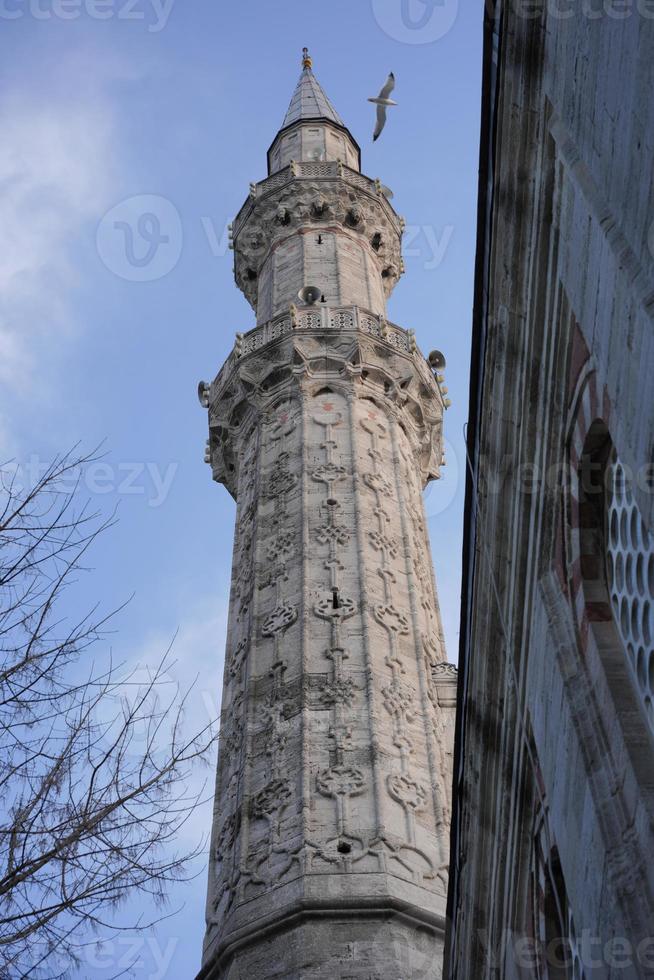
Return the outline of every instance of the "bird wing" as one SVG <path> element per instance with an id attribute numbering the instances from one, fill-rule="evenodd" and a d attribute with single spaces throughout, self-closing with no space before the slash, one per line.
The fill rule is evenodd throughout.
<path id="1" fill-rule="evenodd" d="M 379 98 L 387 99 L 389 97 L 395 86 L 395 75 L 391 72 L 388 77 L 387 81 L 381 90 L 379 96 Z"/>
<path id="2" fill-rule="evenodd" d="M 386 122 L 387 114 L 386 107 L 382 105 L 377 105 L 377 121 L 373 137 L 373 141 L 376 141 L 380 135 Z"/>

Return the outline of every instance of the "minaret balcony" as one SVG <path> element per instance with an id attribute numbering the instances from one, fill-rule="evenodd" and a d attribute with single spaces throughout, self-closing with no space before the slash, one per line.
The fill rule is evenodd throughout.
<path id="1" fill-rule="evenodd" d="M 233 353 L 235 358 L 241 358 L 260 350 L 267 345 L 290 333 L 310 330 L 324 332 L 337 330 L 341 331 L 362 332 L 369 335 L 407 355 L 419 354 L 413 331 L 404 329 L 371 312 L 355 306 L 337 307 L 320 304 L 309 307 L 301 307 L 276 316 L 242 335 L 237 334 L 237 339 Z"/>
<path id="2" fill-rule="evenodd" d="M 232 233 L 235 240 L 257 202 L 295 180 L 328 181 L 341 180 L 381 202 L 382 207 L 398 234 L 402 235 L 403 220 L 397 215 L 384 193 L 381 184 L 339 161 L 306 161 L 293 163 L 261 181 L 251 184 L 250 196 L 238 213 L 234 220 Z"/>

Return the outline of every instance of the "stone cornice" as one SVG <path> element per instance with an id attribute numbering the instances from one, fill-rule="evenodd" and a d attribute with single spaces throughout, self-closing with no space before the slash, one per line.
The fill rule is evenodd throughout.
<path id="1" fill-rule="evenodd" d="M 304 162 L 293 163 L 265 179 L 251 185 L 251 192 L 233 221 L 233 237 L 237 237 L 242 227 L 257 201 L 270 195 L 291 182 L 307 180 L 329 180 L 340 179 L 347 184 L 375 198 L 379 199 L 388 219 L 397 224 L 397 230 L 401 231 L 403 220 L 394 210 L 383 193 L 379 182 L 339 162 Z"/>
<path id="2" fill-rule="evenodd" d="M 439 477 L 442 460 L 442 426 L 443 404 L 439 389 L 427 362 L 418 350 L 412 334 L 356 308 L 315 307 L 276 318 L 237 340 L 237 345 L 213 383 L 200 387 L 200 401 L 209 411 L 210 436 L 207 455 L 214 479 L 224 484 L 233 496 L 237 495 L 240 442 L 280 399 L 300 397 L 305 386 L 316 388 L 324 383 L 360 397 L 379 401 L 403 426 L 411 441 L 418 471 L 424 484 Z"/>
<path id="3" fill-rule="evenodd" d="M 287 929 L 299 922 L 314 918 L 331 917 L 336 915 L 340 918 L 359 920 L 369 917 L 376 918 L 381 915 L 385 918 L 403 920 L 422 929 L 431 931 L 440 936 L 444 936 L 446 922 L 443 914 L 438 911 L 431 911 L 394 896 L 384 895 L 377 898 L 357 897 L 350 899 L 339 897 L 337 902 L 314 898 L 297 900 L 294 912 L 289 915 L 288 909 L 283 908 L 264 917 L 218 944 L 210 959 L 197 975 L 196 980 L 219 980 L 223 975 L 225 964 L 240 947 L 270 936 L 281 929 Z"/>
<path id="4" fill-rule="evenodd" d="M 258 293 L 258 276 L 269 255 L 284 241 L 298 234 L 340 231 L 364 244 L 379 270 L 387 297 L 403 272 L 401 249 L 403 222 L 395 213 L 383 195 L 376 192 L 374 182 L 351 171 L 364 185 L 357 183 L 354 197 L 351 181 L 340 177 L 331 164 L 320 164 L 324 169 L 334 171 L 323 175 L 318 174 L 316 165 L 298 165 L 312 170 L 301 179 L 291 178 L 288 183 L 274 186 L 274 192 L 254 198 L 242 220 L 235 222 L 232 233 L 235 256 L 234 269 L 236 282 L 252 306 L 256 308 Z"/>

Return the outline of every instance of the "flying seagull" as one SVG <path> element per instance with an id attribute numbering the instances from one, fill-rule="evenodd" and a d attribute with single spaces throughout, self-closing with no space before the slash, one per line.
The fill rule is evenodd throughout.
<path id="1" fill-rule="evenodd" d="M 373 141 L 376 141 L 380 135 L 386 122 L 387 111 L 387 107 L 399 104 L 388 97 L 395 87 L 395 76 L 391 71 L 385 84 L 376 98 L 369 98 L 368 101 L 377 104 L 377 120 L 375 130 L 373 136 Z"/>

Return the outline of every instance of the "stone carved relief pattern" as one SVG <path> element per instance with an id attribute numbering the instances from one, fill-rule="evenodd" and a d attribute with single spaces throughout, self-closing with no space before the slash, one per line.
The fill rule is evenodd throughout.
<path id="1" fill-rule="evenodd" d="M 345 868 L 352 859 L 347 856 L 361 847 L 361 841 L 356 836 L 350 817 L 351 799 L 369 791 L 367 773 L 352 761 L 352 706 L 356 699 L 357 687 L 352 677 L 347 675 L 344 666 L 351 654 L 345 643 L 344 624 L 357 613 L 357 604 L 354 598 L 343 593 L 341 574 L 344 568 L 343 550 L 350 540 L 350 533 L 338 518 L 343 506 L 337 497 L 350 473 L 337 454 L 339 443 L 337 433 L 343 432 L 347 408 L 340 396 L 327 395 L 315 399 L 310 421 L 322 435 L 318 444 L 324 455 L 323 461 L 311 471 L 312 480 L 325 485 L 320 502 L 320 514 L 326 517 L 314 528 L 313 537 L 323 552 L 327 549 L 323 564 L 326 574 L 324 594 L 314 605 L 314 615 L 330 624 L 330 640 L 325 655 L 331 669 L 329 679 L 322 692 L 321 706 L 330 710 L 329 742 L 330 746 L 330 765 L 315 773 L 315 786 L 318 793 L 334 803 L 334 831 L 326 840 L 310 840 L 313 867 L 341 863 Z"/>
<path id="2" fill-rule="evenodd" d="M 418 645 L 418 656 L 426 687 L 426 719 L 427 731 L 431 738 L 431 755 L 436 764 L 432 766 L 432 779 L 434 783 L 434 803 L 437 826 L 449 826 L 450 810 L 452 758 L 446 747 L 449 741 L 446 721 L 438 697 L 436 685 L 438 675 L 443 673 L 442 668 L 456 672 L 456 668 L 449 664 L 443 663 L 444 647 L 440 617 L 436 596 L 428 535 L 424 515 L 421 490 L 415 453 L 411 453 L 409 446 L 400 440 L 399 450 L 403 487 L 415 504 L 406 509 L 409 516 L 412 560 L 412 568 L 419 585 L 417 590 L 422 614 L 422 632 Z"/>
<path id="3" fill-rule="evenodd" d="M 220 813 L 214 828 L 210 869 L 212 901 L 211 917 L 218 921 L 233 903 L 238 873 L 235 863 L 242 822 L 242 802 L 238 790 L 243 764 L 246 731 L 245 716 L 245 685 L 249 648 L 250 607 L 254 569 L 254 552 L 253 543 L 256 538 L 256 517 L 255 476 L 256 444 L 244 458 L 241 474 L 246 489 L 240 497 L 235 539 L 233 581 L 230 602 L 230 622 L 225 662 L 223 706 L 219 748 L 218 785 L 222 786 Z"/>
<path id="4" fill-rule="evenodd" d="M 427 680 L 427 691 L 430 707 L 429 725 L 437 760 L 435 777 L 438 783 L 442 812 L 442 819 L 448 827 L 451 815 L 451 782 L 453 759 L 453 745 L 448 737 L 448 727 L 438 700 L 437 685 L 439 677 L 457 678 L 457 666 L 441 661 L 442 650 L 432 634 L 422 633 L 421 640 L 424 667 Z"/>
<path id="5" fill-rule="evenodd" d="M 367 452 L 370 460 L 370 470 L 364 474 L 364 482 L 375 495 L 376 505 L 373 509 L 378 521 L 378 527 L 372 536 L 371 545 L 379 557 L 379 574 L 383 581 L 384 602 L 376 603 L 373 610 L 376 621 L 386 630 L 388 645 L 385 661 L 391 679 L 382 687 L 383 704 L 392 719 L 392 741 L 399 754 L 399 770 L 388 774 L 386 783 L 389 796 L 401 806 L 405 815 L 406 840 L 410 847 L 416 848 L 415 814 L 424 809 L 429 795 L 429 788 L 413 770 L 411 758 L 414 753 L 414 735 L 411 726 L 419 709 L 411 686 L 402 680 L 407 670 L 401 659 L 399 639 L 410 634 L 410 619 L 408 610 L 395 608 L 394 589 L 397 579 L 395 559 L 399 549 L 387 530 L 392 521 L 387 501 L 394 500 L 395 494 L 391 483 L 383 475 L 382 464 L 388 460 L 389 450 L 381 450 L 390 442 L 388 424 L 380 412 L 370 408 L 359 421 L 368 436 L 369 444 Z"/>
<path id="6" fill-rule="evenodd" d="M 259 590 L 269 612 L 261 618 L 259 643 L 271 645 L 270 689 L 263 705 L 259 701 L 255 721 L 264 737 L 264 757 L 253 753 L 252 766 L 254 783 L 266 782 L 250 798 L 248 818 L 250 826 L 249 849 L 243 858 L 240 870 L 240 891 L 245 900 L 267 889 L 293 865 L 297 851 L 284 843 L 282 825 L 291 810 L 295 793 L 293 779 L 288 775 L 292 768 L 286 761 L 293 732 L 284 701 L 284 675 L 289 666 L 285 653 L 286 635 L 298 620 L 298 606 L 287 594 L 289 579 L 298 555 L 297 533 L 289 514 L 289 496 L 298 490 L 299 478 L 292 468 L 292 451 L 296 454 L 299 436 L 297 421 L 291 409 L 286 406 L 267 419 L 268 436 L 267 449 L 273 462 L 263 481 L 262 494 L 268 506 L 272 503 L 272 517 L 266 526 L 267 534 L 262 544 L 263 566 L 258 570 Z M 272 607 L 266 593 L 271 591 L 275 597 Z"/>
<path id="7" fill-rule="evenodd" d="M 243 750 L 246 743 L 244 670 L 249 644 L 248 638 L 241 638 L 228 652 L 226 662 L 226 685 L 241 680 L 236 702 L 232 702 L 221 735 L 220 770 L 224 776 L 233 771 L 235 759 L 238 765 L 229 785 L 240 788 L 228 793 L 228 802 L 239 808 L 224 818 L 223 828 L 231 828 L 237 824 L 241 846 L 236 850 L 236 836 L 221 830 L 214 848 L 213 916 L 217 922 L 234 903 L 247 896 L 248 890 L 268 888 L 279 870 L 271 866 L 281 854 L 283 862 L 287 857 L 281 839 L 281 819 L 293 797 L 292 784 L 285 774 L 284 756 L 289 736 L 288 723 L 278 696 L 286 666 L 279 649 L 286 631 L 297 621 L 297 609 L 284 595 L 284 587 L 288 579 L 288 564 L 296 553 L 295 534 L 288 528 L 286 515 L 287 495 L 297 487 L 298 478 L 292 471 L 286 446 L 297 425 L 289 413 L 281 412 L 267 420 L 272 464 L 258 487 L 251 467 L 242 467 L 239 490 L 240 512 L 243 516 L 237 527 L 235 558 L 238 571 L 234 579 L 232 601 L 239 609 L 239 613 L 248 612 L 256 582 L 259 593 L 274 584 L 275 604 L 261 620 L 260 641 L 255 637 L 254 649 L 262 642 L 273 642 L 272 686 L 262 715 L 266 728 L 265 761 L 245 759 Z M 273 503 L 271 534 L 262 541 L 259 551 L 264 560 L 264 574 L 257 576 L 256 541 L 263 536 L 266 525 L 256 524 L 258 496 L 265 504 Z M 268 780 L 251 794 L 246 807 L 242 787 L 263 768 Z M 253 825 L 257 831 L 256 847 L 252 849 Z M 247 625 L 250 633 L 255 618 L 250 614 Z M 232 850 L 231 865 L 226 856 L 230 846 Z M 256 452 L 265 455 L 259 445 Z"/>
<path id="8" fill-rule="evenodd" d="M 289 777 L 289 748 L 294 734 L 287 701 L 285 637 L 298 621 L 299 611 L 285 590 L 289 570 L 296 566 L 301 545 L 299 531 L 293 532 L 286 509 L 289 496 L 298 493 L 300 478 L 294 468 L 299 435 L 291 448 L 287 438 L 293 427 L 288 418 L 279 421 L 277 438 L 269 438 L 269 463 L 264 466 L 259 489 L 248 498 L 239 477 L 242 524 L 238 546 L 250 569 L 235 586 L 234 598 L 243 605 L 247 622 L 255 621 L 252 603 L 267 614 L 259 616 L 255 646 L 274 651 L 270 691 L 264 708 L 258 701 L 256 725 L 266 749 L 267 779 L 252 780 L 243 797 L 243 769 L 230 779 L 223 797 L 235 802 L 219 825 L 215 863 L 220 879 L 214 893 L 217 919 L 235 902 L 263 893 L 297 866 L 320 870 L 384 870 L 426 885 L 437 877 L 432 858 L 416 843 L 416 820 L 429 806 L 431 788 L 412 761 L 422 708 L 412 686 L 416 680 L 403 664 L 400 646 L 413 631 L 410 610 L 393 601 L 393 587 L 408 546 L 419 556 L 427 539 L 419 518 L 411 514 L 412 538 L 408 542 L 398 533 L 397 502 L 387 447 L 381 450 L 389 420 L 381 412 L 379 420 L 366 418 L 361 425 L 368 441 L 367 458 L 358 486 L 352 491 L 349 458 L 338 456 L 339 419 L 326 421 L 325 398 L 312 424 L 324 430 L 323 459 L 309 467 L 304 480 L 322 489 L 319 518 L 311 527 L 311 537 L 325 557 L 325 591 L 312 606 L 311 614 L 329 624 L 330 643 L 325 655 L 325 678 L 308 689 L 302 679 L 301 696 L 312 712 L 329 712 L 329 762 L 313 774 L 312 791 L 333 805 L 333 831 L 288 844 L 288 823 L 295 811 L 295 777 Z M 367 521 L 372 513 L 378 527 L 365 526 L 366 562 L 380 574 L 383 601 L 375 602 L 369 612 L 389 638 L 384 662 L 389 674 L 381 687 L 380 703 L 389 717 L 399 764 L 382 783 L 391 806 L 400 806 L 407 826 L 402 840 L 375 824 L 372 816 L 366 817 L 368 829 L 362 829 L 360 814 L 375 811 L 365 802 L 354 810 L 352 802 L 373 794 L 369 764 L 361 755 L 361 734 L 354 738 L 355 724 L 361 725 L 361 682 L 348 670 L 351 653 L 347 646 L 348 621 L 360 611 L 358 595 L 343 595 L 343 563 L 356 531 L 342 515 L 341 494 L 359 493 Z M 224 732 L 225 766 L 242 752 L 247 734 L 242 703 Z M 238 635 L 225 667 L 231 683 L 239 686 L 247 680 L 248 634 Z M 264 527 L 257 524 L 257 494 L 263 507 L 274 514 Z M 419 577 L 421 591 L 433 592 L 432 575 Z M 350 853 L 340 853 L 338 845 L 345 842 Z M 248 479 L 252 488 L 257 483 L 250 472 Z M 257 760 L 242 763 L 252 768 Z"/>
<path id="9" fill-rule="evenodd" d="M 399 231 L 388 218 L 381 202 L 364 193 L 357 193 L 357 202 L 354 206 L 352 200 L 353 189 L 340 179 L 326 184 L 308 180 L 296 182 L 257 202 L 235 239 L 235 280 L 252 306 L 256 307 L 258 291 L 257 275 L 272 245 L 297 233 L 297 228 L 309 224 L 338 225 L 362 237 L 369 245 L 376 234 L 380 235 L 378 249 L 369 248 L 370 256 L 381 270 L 393 270 L 382 282 L 388 296 L 400 275 L 401 263 L 401 240 Z M 325 189 L 329 189 L 329 200 L 323 196 Z M 352 220 L 353 211 L 357 213 L 357 221 Z M 282 211 L 286 220 L 279 221 Z"/>

